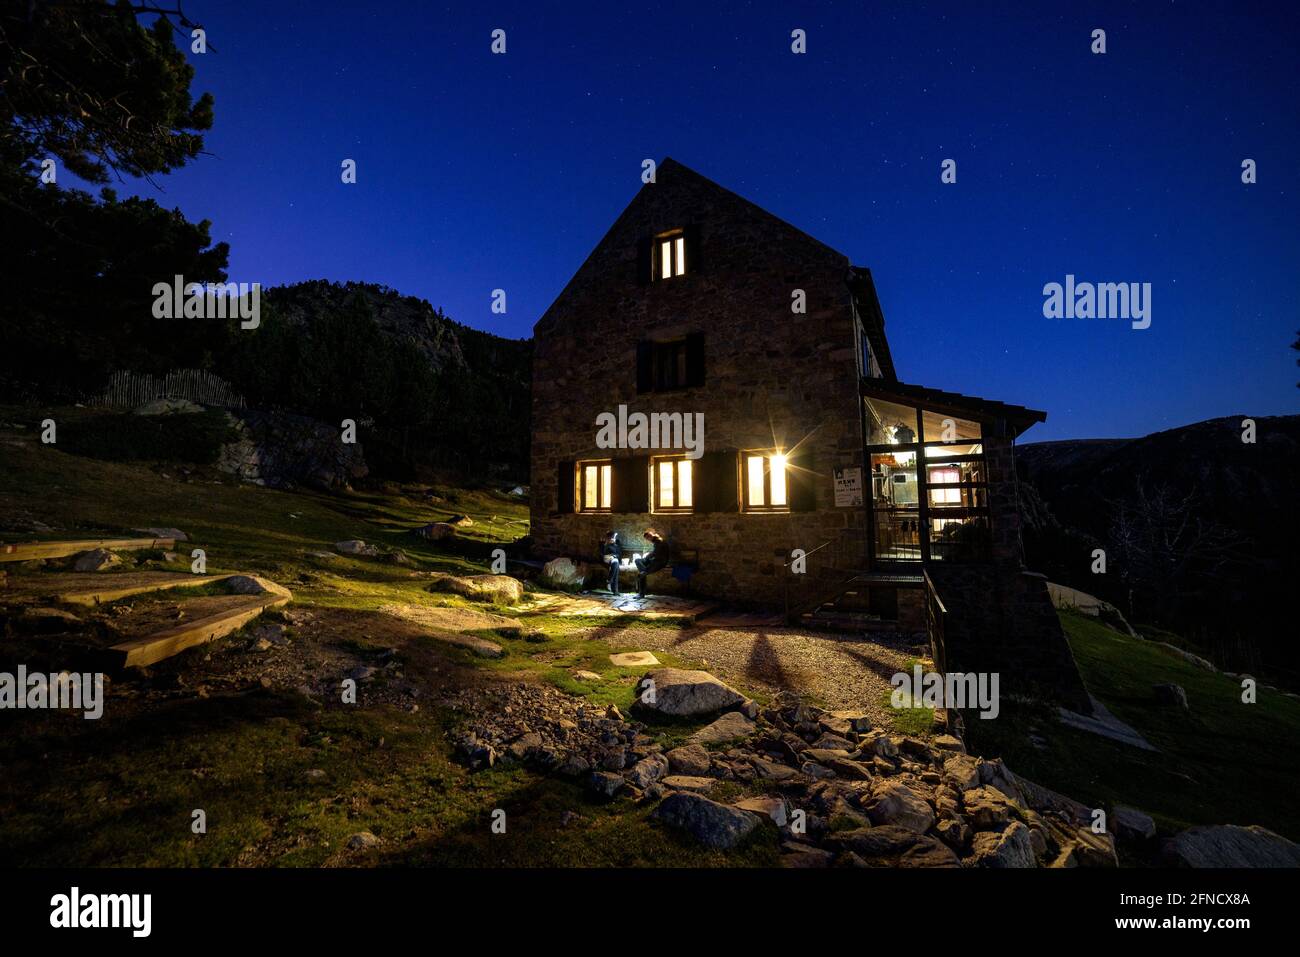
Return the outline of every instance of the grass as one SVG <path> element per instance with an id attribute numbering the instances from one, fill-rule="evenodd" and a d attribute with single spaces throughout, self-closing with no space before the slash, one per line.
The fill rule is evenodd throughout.
<path id="1" fill-rule="evenodd" d="M 616 668 L 608 653 L 636 648 L 616 639 L 632 620 L 539 615 L 524 618 L 545 640 L 490 636 L 508 651 L 496 662 L 453 651 L 424 673 L 413 663 L 407 673 L 434 690 L 431 701 L 416 714 L 391 705 L 320 708 L 289 689 L 174 697 L 160 704 L 120 706 L 94 722 L 69 713 L 0 712 L 0 866 L 310 866 L 402 864 L 548 866 L 721 866 L 777 863 L 776 830 L 766 825 L 742 847 L 723 855 L 646 821 L 648 810 L 625 801 L 595 802 L 580 786 L 514 767 L 471 773 L 453 758 L 446 733 L 454 718 L 435 703 L 447 666 L 547 682 L 599 705 L 631 709 L 639 669 Z M 52 530 L 19 538 L 65 538 L 92 530 L 116 533 L 147 526 L 177 526 L 207 553 L 207 571 L 260 573 L 293 589 L 295 607 L 363 614 L 353 638 L 334 645 L 365 660 L 388 642 L 378 607 L 391 603 L 464 606 L 507 613 L 451 594 L 431 593 L 413 572 L 485 573 L 491 548 L 507 544 L 528 531 L 526 503 L 492 489 L 433 486 L 433 495 L 409 486 L 335 494 L 280 491 L 230 482 L 214 473 L 167 463 L 95 459 L 41 444 L 29 430 L 5 432 L 6 469 L 0 470 L 0 525 L 47 524 Z M 411 536 L 409 529 L 460 514 L 473 518 L 448 549 Z M 406 552 L 410 565 L 333 554 L 332 543 L 355 538 Z M 670 747 L 701 724 L 660 720 L 649 730 Z M 79 409 L 50 415 L 90 435 L 105 417 Z M 347 852 L 348 836 L 364 829 L 384 839 L 379 848 Z M 494 809 L 507 811 L 507 834 L 493 835 L 489 825 Z M 207 833 L 191 830 L 196 808 L 206 812 Z M 0 422 L 25 421 L 22 413 L 0 408 Z M 599 682 L 577 682 L 576 670 L 596 671 Z M 147 566 L 166 567 L 161 554 L 145 554 Z M 640 622 L 635 627 L 676 628 L 676 622 Z M 303 629 L 293 629 L 294 643 L 314 640 Z M 184 672 L 186 655 L 164 664 Z M 666 664 L 697 664 L 661 653 Z"/>
<path id="2" fill-rule="evenodd" d="M 1290 797 L 1300 790 L 1300 769 L 1294 759 L 1300 748 L 1300 702 L 1275 692 L 1259 689 L 1257 704 L 1243 704 L 1241 682 L 1194 666 L 1158 645 L 1129 637 L 1074 612 L 1060 614 L 1087 688 L 1117 716 L 1142 734 L 1159 752 L 1147 752 L 1059 725 L 1047 708 L 1006 701 L 998 721 L 970 720 L 967 725 L 972 749 L 986 756 L 999 755 L 1018 773 L 1095 807 L 1134 806 L 1152 815 L 1166 834 L 1196 824 L 1260 824 L 1294 840 L 1300 840 L 1300 805 Z M 1151 686 L 1171 681 L 1186 689 L 1190 712 L 1157 705 Z M 1041 749 L 1029 742 L 1031 733 L 1046 740 Z"/>

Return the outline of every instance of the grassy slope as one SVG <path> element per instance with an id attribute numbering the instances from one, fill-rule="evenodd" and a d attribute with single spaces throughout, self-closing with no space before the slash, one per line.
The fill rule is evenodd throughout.
<path id="1" fill-rule="evenodd" d="M 1243 704 L 1240 683 L 1223 675 L 1199 669 L 1156 644 L 1127 637 L 1081 615 L 1061 613 L 1074 655 L 1089 690 L 1120 718 L 1138 730 L 1160 753 L 1150 753 L 1061 726 L 1043 711 L 1016 707 L 1004 710 L 1004 720 L 967 722 L 975 751 L 988 755 L 1001 754 L 1015 771 L 1097 808 L 1124 803 L 1150 812 L 1164 832 L 1196 824 L 1259 824 L 1300 841 L 1300 805 L 1292 798 L 1300 789 L 1300 770 L 1294 759 L 1300 748 L 1300 702 L 1271 691 L 1259 690 L 1256 704 Z M 1152 685 L 1169 681 L 1186 689 L 1191 711 L 1163 708 L 1154 703 Z M 1047 748 L 1040 750 L 1026 740 L 1030 731 L 1047 739 Z"/>
<path id="2" fill-rule="evenodd" d="M 316 709 L 294 691 L 278 688 L 209 698 L 184 697 L 151 710 L 109 712 L 97 723 L 64 713 L 4 712 L 0 726 L 0 865 L 305 865 L 375 863 L 652 866 L 716 866 L 775 862 L 775 832 L 768 829 L 732 855 L 711 852 L 645 822 L 646 811 L 624 802 L 594 804 L 577 786 L 511 767 L 472 774 L 452 759 L 445 735 L 451 716 L 436 707 L 413 714 L 393 707 Z M 64 538 L 83 529 L 179 526 L 208 554 L 208 570 L 255 571 L 291 586 L 297 606 L 369 612 L 385 603 L 469 604 L 456 596 L 429 594 L 408 568 L 371 559 L 311 556 L 341 539 L 354 538 L 405 549 L 417 570 L 487 571 L 476 559 L 449 553 L 405 534 L 412 527 L 463 512 L 476 521 L 463 535 L 481 546 L 511 541 L 526 532 L 526 505 L 490 490 L 438 489 L 446 501 L 435 505 L 399 493 L 334 495 L 290 493 L 205 479 L 182 483 L 176 466 L 94 461 L 38 445 L 29 431 L 0 435 L 0 522 L 33 518 L 58 528 L 41 538 Z M 636 670 L 612 667 L 606 640 L 625 626 L 617 622 L 539 616 L 529 621 L 548 636 L 543 643 L 498 638 L 510 654 L 498 663 L 450 652 L 459 666 L 548 681 L 599 704 L 631 705 Z M 372 653 L 390 645 L 381 616 L 346 641 Z M 386 844 L 362 855 L 342 850 L 348 836 L 362 829 L 381 835 Z M 653 729 L 670 745 L 696 726 L 666 724 Z M 488 824 L 494 808 L 507 810 L 507 835 L 491 835 Z M 194 836 L 189 825 L 195 807 L 208 813 L 208 834 Z M 576 667 L 601 673 L 602 681 L 584 686 L 570 677 Z M 413 665 L 408 673 L 436 687 L 446 667 L 421 672 Z M 195 650 L 158 667 L 180 671 Z M 563 810 L 578 811 L 578 821 L 561 824 Z M 623 648 L 636 648 L 633 628 Z"/>

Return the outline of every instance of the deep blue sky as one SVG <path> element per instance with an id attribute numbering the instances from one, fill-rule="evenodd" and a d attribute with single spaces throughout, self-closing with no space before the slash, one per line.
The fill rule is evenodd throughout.
<path id="1" fill-rule="evenodd" d="M 641 159 L 673 156 L 873 269 L 900 379 L 1047 409 L 1050 417 L 1024 440 L 1137 435 L 1220 415 L 1294 413 L 1300 405 L 1292 340 L 1300 326 L 1300 91 L 1295 4 L 1088 3 L 1086 12 L 1058 12 L 1061 3 L 622 4 L 433 4 L 185 0 L 218 52 L 196 57 L 196 89 L 216 96 L 216 125 L 207 138 L 208 156 L 138 192 L 213 223 L 213 237 L 231 243 L 230 279 L 275 284 L 313 278 L 378 281 L 442 307 L 454 320 L 503 335 L 523 338 L 638 188 Z M 1041 287 L 1069 273 L 1082 280 L 1153 283 L 1153 326 L 1137 332 L 1121 321 L 1043 319 Z M 1258 162 L 1258 184 L 1242 185 L 1239 164 L 1247 156 Z M 358 185 L 339 182 L 343 158 L 358 160 Z M 490 55 L 490 31 L 507 30 L 508 54 Z M 490 291 L 508 291 L 508 315 L 490 313 Z M 938 180 L 944 157 L 958 161 L 957 185 Z M 808 54 L 791 54 L 790 31 L 807 30 Z M 1092 55 L 1090 32 L 1107 30 L 1108 53 Z"/>

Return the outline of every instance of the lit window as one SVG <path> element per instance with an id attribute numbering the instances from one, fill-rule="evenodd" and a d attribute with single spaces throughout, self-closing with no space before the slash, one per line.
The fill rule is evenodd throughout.
<path id="1" fill-rule="evenodd" d="M 657 511 L 672 510 L 684 510 L 693 508 L 692 461 L 684 458 L 656 460 L 655 477 L 655 507 Z"/>
<path id="2" fill-rule="evenodd" d="M 745 504 L 747 510 L 783 510 L 788 507 L 787 484 L 787 457 L 783 454 L 751 453 L 746 455 L 745 474 Z"/>
<path id="3" fill-rule="evenodd" d="M 961 489 L 957 487 L 961 480 L 960 470 L 956 468 L 932 468 L 928 472 L 930 488 L 931 503 L 936 505 L 961 504 Z"/>
<path id="4" fill-rule="evenodd" d="M 659 237 L 658 246 L 658 260 L 654 273 L 656 278 L 661 280 L 684 275 L 686 270 L 684 233 L 678 232 Z"/>
<path id="5" fill-rule="evenodd" d="M 612 463 L 591 462 L 591 463 L 579 463 L 577 467 L 577 480 L 579 484 L 579 493 L 580 511 L 610 511 L 612 500 Z"/>

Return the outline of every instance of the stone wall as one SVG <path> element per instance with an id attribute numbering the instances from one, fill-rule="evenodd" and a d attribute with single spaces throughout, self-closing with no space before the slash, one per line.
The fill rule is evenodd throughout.
<path id="1" fill-rule="evenodd" d="M 780 604 L 785 560 L 793 548 L 810 550 L 864 525 L 862 509 L 833 507 L 833 468 L 862 465 L 857 354 L 846 258 L 746 201 L 677 164 L 665 160 L 656 183 L 644 186 L 534 329 L 531 531 L 535 550 L 540 557 L 593 555 L 604 531 L 616 527 L 635 548 L 648 524 L 669 535 L 678 547 L 698 549 L 700 566 L 692 588 L 731 599 Z M 646 453 L 596 448 L 596 416 L 624 404 L 630 412 L 703 413 L 705 450 L 797 450 L 815 476 L 815 510 L 779 514 L 728 512 L 653 514 L 563 513 L 558 507 L 558 467 L 564 462 Z M 642 339 L 667 340 L 693 333 L 704 334 L 705 374 L 703 387 L 637 394 L 636 349 Z M 678 226 L 688 229 L 688 275 L 647 284 L 639 278 L 638 259 L 645 239 Z M 806 292 L 807 314 L 791 313 L 792 290 Z"/>

